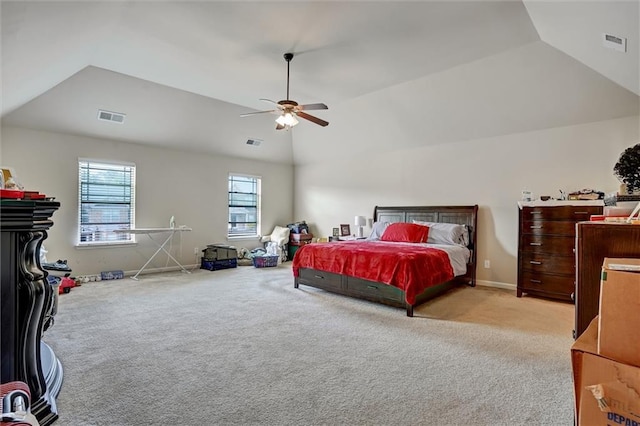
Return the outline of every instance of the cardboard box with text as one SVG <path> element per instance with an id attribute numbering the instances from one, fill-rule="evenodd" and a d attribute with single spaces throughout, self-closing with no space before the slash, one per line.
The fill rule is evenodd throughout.
<path id="1" fill-rule="evenodd" d="M 599 322 L 598 353 L 608 358 L 616 360 L 626 364 L 640 366 L 640 259 L 604 258 L 600 288 Z"/>
<path id="2" fill-rule="evenodd" d="M 584 333 L 574 342 L 571 351 L 574 385 L 576 425 L 581 426 L 612 426 L 616 425 L 633 426 L 640 426 L 640 368 L 619 362 L 597 354 L 598 326 L 598 318 L 595 318 Z"/>

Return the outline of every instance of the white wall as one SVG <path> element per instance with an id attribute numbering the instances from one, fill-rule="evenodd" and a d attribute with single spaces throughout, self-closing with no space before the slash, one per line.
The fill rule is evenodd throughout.
<path id="1" fill-rule="evenodd" d="M 178 223 L 194 227 L 194 232 L 183 234 L 181 247 L 177 238 L 174 252 L 183 263 L 194 264 L 193 248 L 226 241 L 227 201 L 227 176 L 230 171 L 263 176 L 263 220 L 266 234 L 276 224 L 284 224 L 296 220 L 307 220 L 316 236 L 327 236 L 341 223 L 352 224 L 354 215 L 372 217 L 374 205 L 429 205 L 476 204 L 480 205 L 478 238 L 479 280 L 510 284 L 516 284 L 517 264 L 517 204 L 522 188 L 530 189 L 537 195 L 558 195 L 558 188 L 569 192 L 587 187 L 611 193 L 620 185 L 611 171 L 622 150 L 640 141 L 640 116 L 505 136 L 379 153 L 363 154 L 356 159 L 339 159 L 294 167 L 287 165 L 175 151 L 134 144 L 10 127 L 3 127 L 0 165 L 14 167 L 24 187 L 56 197 L 63 205 L 53 217 L 55 224 L 45 242 L 50 260 L 67 259 L 75 274 L 80 275 L 115 269 L 136 271 L 155 249 L 143 235 L 135 248 L 75 249 L 77 210 L 77 157 L 131 161 L 137 164 L 137 226 L 166 227 L 169 216 L 174 215 Z M 257 241 L 232 241 L 238 247 L 257 247 Z M 482 268 L 483 259 L 491 259 L 491 269 Z M 167 263 L 164 256 L 152 266 L 162 267 Z"/>
<path id="2" fill-rule="evenodd" d="M 569 192 L 586 188 L 609 192 L 617 191 L 619 183 L 613 175 L 613 167 L 624 149 L 640 142 L 640 116 L 504 136 L 380 153 L 361 154 L 357 158 L 341 159 L 338 154 L 334 160 L 297 166 L 295 172 L 295 218 L 307 220 L 316 236 L 331 236 L 332 229 L 342 223 L 352 224 L 355 215 L 372 216 L 375 205 L 479 205 L 478 238 L 478 280 L 515 285 L 517 278 L 518 201 L 522 188 L 532 190 L 536 196 L 543 195 L 559 196 L 559 189 Z M 484 258 L 491 260 L 491 269 L 482 268 Z"/>
<path id="3" fill-rule="evenodd" d="M 305 164 L 337 158 L 350 158 L 356 161 L 363 159 L 360 155 L 370 152 L 386 152 L 466 141 L 475 141 L 494 137 L 576 125 L 639 115 L 640 98 L 572 58 L 542 42 L 535 42 L 436 73 L 360 96 L 334 105 L 321 116 L 331 123 L 325 128 L 309 125 L 297 125 L 293 131 L 294 164 Z"/>
<path id="4" fill-rule="evenodd" d="M 193 228 L 193 232 L 182 233 L 174 239 L 173 254 L 183 264 L 195 264 L 196 258 L 193 252 L 195 247 L 202 248 L 211 243 L 226 243 L 240 247 L 253 248 L 259 246 L 257 239 L 228 241 L 226 236 L 228 215 L 227 180 L 229 172 L 244 173 L 262 176 L 262 220 L 264 233 L 270 233 L 274 225 L 292 222 L 293 200 L 293 167 L 288 164 L 280 164 L 155 148 L 143 145 L 4 126 L 1 130 L 2 142 L 0 165 L 13 167 L 25 189 L 39 191 L 53 197 L 62 204 L 53 217 L 54 224 L 44 245 L 48 252 L 48 260 L 67 259 L 75 275 L 97 274 L 101 271 L 118 269 L 135 272 L 155 250 L 153 243 L 144 235 L 138 237 L 138 244 L 134 247 L 76 249 L 78 195 L 77 161 L 79 157 L 133 162 L 137 165 L 136 222 L 137 227 L 166 227 L 171 216 L 175 216 L 177 225 L 186 225 Z M 148 268 L 172 266 L 166 255 L 160 256 Z"/>

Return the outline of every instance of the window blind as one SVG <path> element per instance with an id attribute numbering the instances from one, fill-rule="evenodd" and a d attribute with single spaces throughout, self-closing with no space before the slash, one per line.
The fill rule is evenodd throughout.
<path id="1" fill-rule="evenodd" d="M 130 229 L 135 227 L 135 165 L 123 163 L 109 163 L 87 160 L 79 160 L 79 202 L 78 227 L 79 231 L 78 240 L 80 245 L 129 242 L 134 242 L 134 235 L 113 233 L 114 229 Z"/>
<path id="2" fill-rule="evenodd" d="M 260 189 L 261 179 L 256 177 L 237 175 L 229 175 L 229 187 L 228 192 L 229 208 L 228 237 L 249 236 L 257 236 L 259 227 L 259 209 Z"/>

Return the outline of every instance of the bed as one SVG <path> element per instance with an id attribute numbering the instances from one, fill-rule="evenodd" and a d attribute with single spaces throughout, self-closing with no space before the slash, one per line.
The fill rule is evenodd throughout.
<path id="1" fill-rule="evenodd" d="M 477 205 L 465 206 L 437 206 L 375 207 L 373 219 L 376 224 L 390 223 L 417 224 L 431 223 L 464 225 L 467 233 L 463 244 L 417 244 L 404 242 L 359 240 L 309 244 L 300 248 L 293 260 L 294 287 L 298 289 L 301 284 L 340 294 L 406 309 L 407 316 L 412 317 L 415 307 L 459 285 L 476 286 L 476 265 Z M 382 264 L 395 266 L 382 271 L 375 269 Z"/>

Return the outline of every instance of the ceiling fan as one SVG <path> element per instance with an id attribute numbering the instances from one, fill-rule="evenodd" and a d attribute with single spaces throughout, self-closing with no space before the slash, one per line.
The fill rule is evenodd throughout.
<path id="1" fill-rule="evenodd" d="M 287 88 L 286 99 L 277 102 L 267 99 L 260 99 L 260 100 L 272 103 L 278 108 L 276 109 L 241 114 L 242 117 L 266 113 L 279 113 L 279 116 L 276 120 L 276 130 L 289 129 L 298 124 L 297 116 L 324 127 L 328 125 L 328 122 L 319 118 L 306 113 L 305 111 L 312 110 L 325 110 L 329 108 L 323 103 L 319 103 L 300 105 L 295 101 L 289 99 L 289 74 L 290 62 L 295 54 L 285 52 L 284 57 L 287 63 Z"/>

